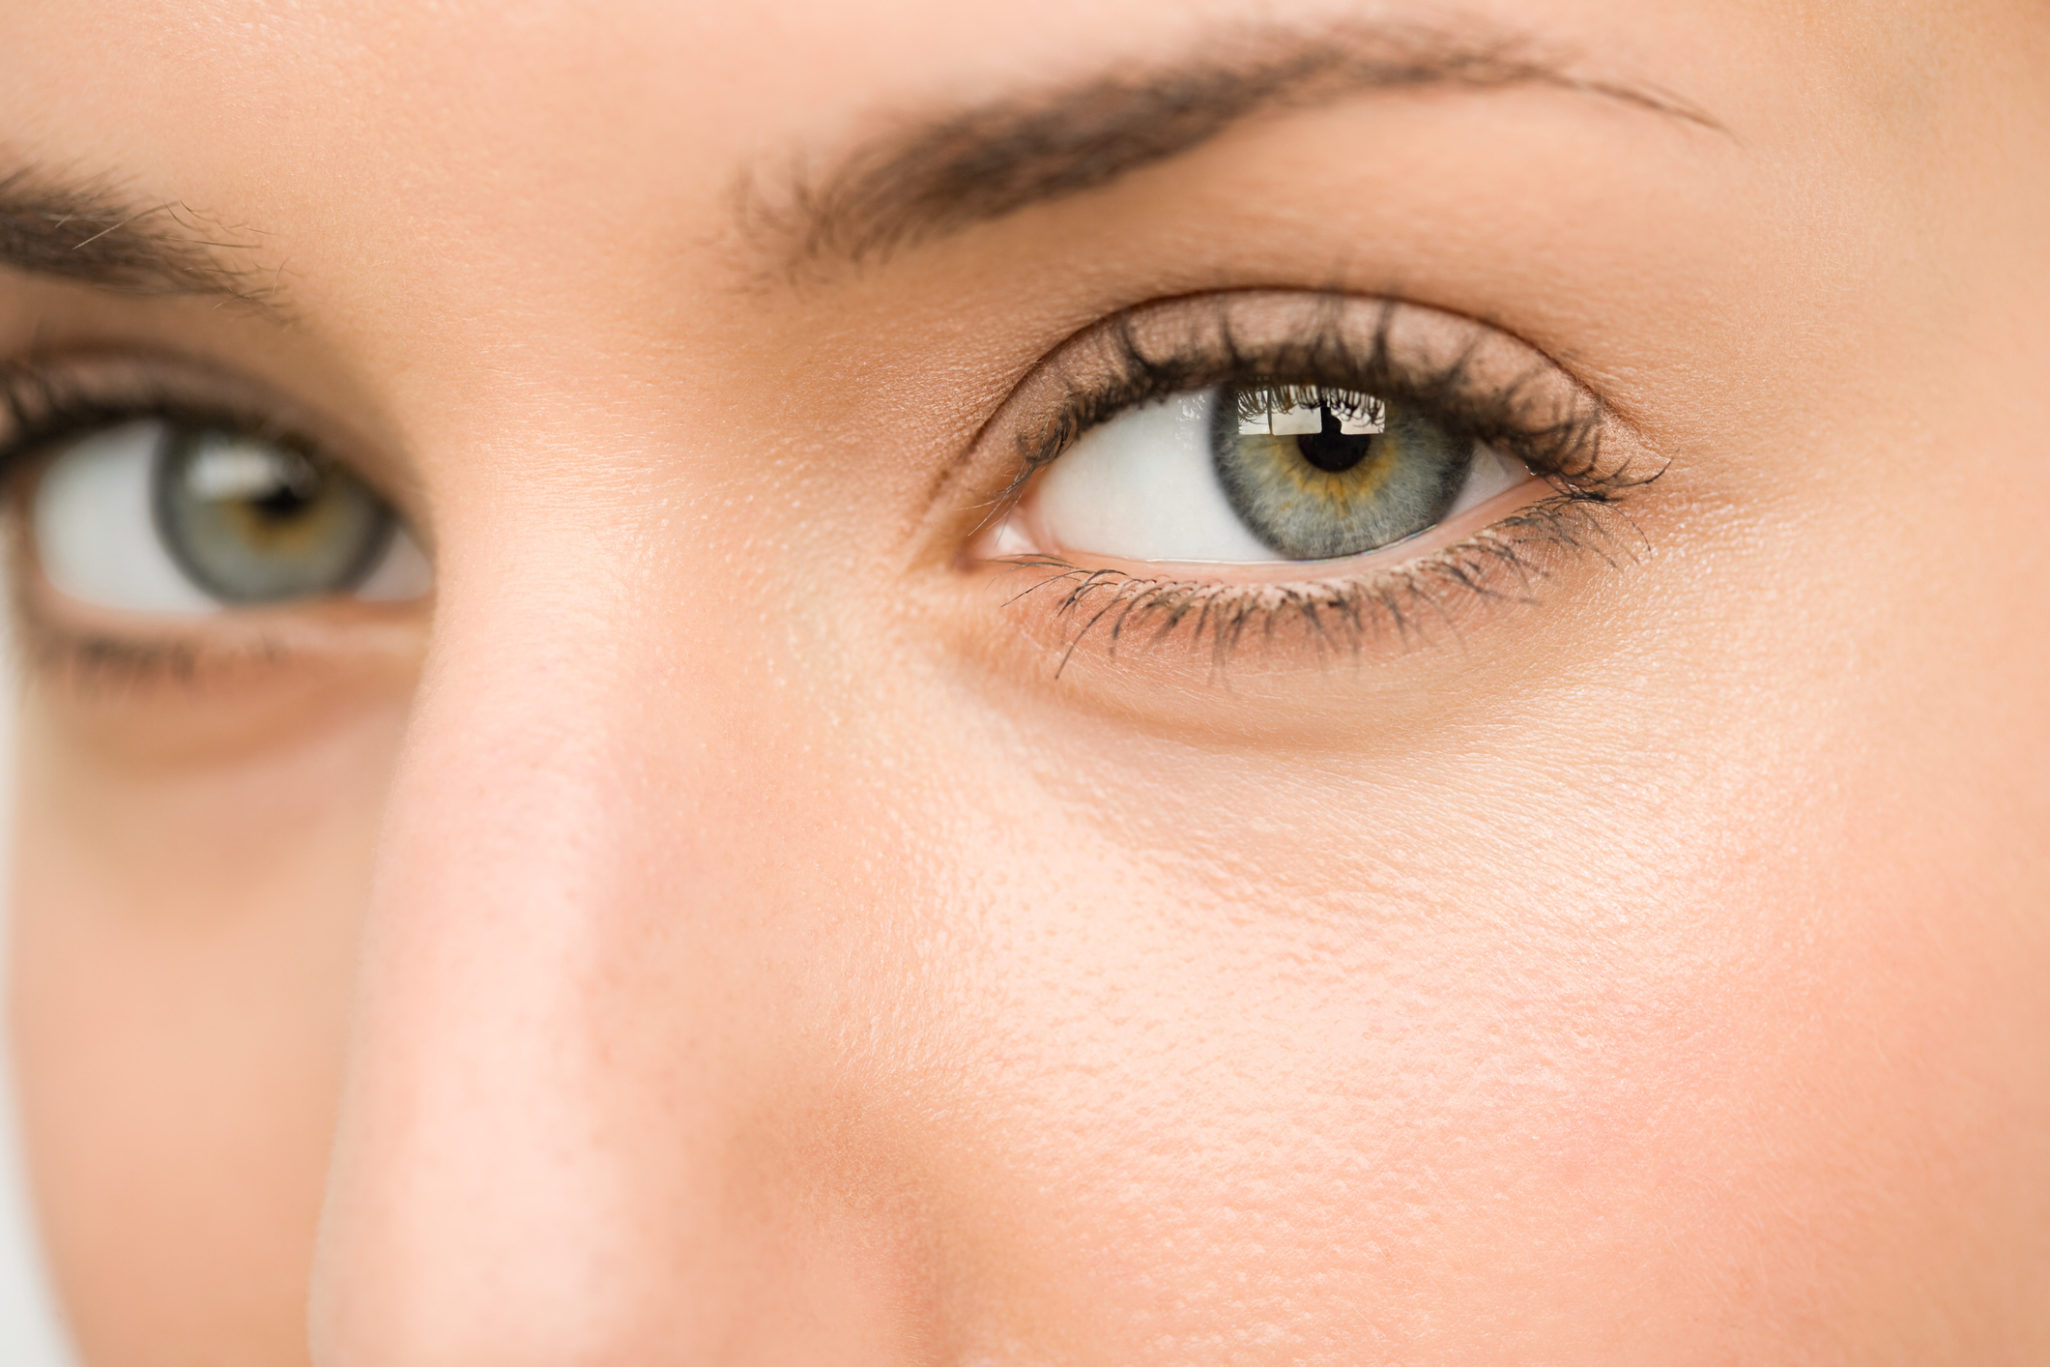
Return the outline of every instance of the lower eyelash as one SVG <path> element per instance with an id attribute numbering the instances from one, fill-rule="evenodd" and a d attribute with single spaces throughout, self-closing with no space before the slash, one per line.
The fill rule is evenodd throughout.
<path id="1" fill-rule="evenodd" d="M 1293 626 L 1321 665 L 1336 656 L 1359 657 L 1370 644 L 1393 637 L 1406 649 L 1430 643 L 1434 629 L 1460 634 L 1448 595 L 1533 604 L 1537 587 L 1551 572 L 1553 554 L 1595 555 L 1613 566 L 1636 557 L 1643 537 L 1606 495 L 1568 491 L 1548 497 L 1451 546 L 1366 577 L 1325 582 L 1254 584 L 1149 578 L 1104 568 L 1089 569 L 1054 556 L 1019 556 L 1003 561 L 1022 571 L 1040 571 L 1040 579 L 1008 600 L 1013 605 L 1051 598 L 1050 613 L 1066 634 L 1054 675 L 1058 678 L 1085 642 L 1097 639 L 1113 662 L 1122 647 L 1156 648 L 1178 638 L 1194 649 L 1208 644 L 1213 672 L 1220 672 L 1252 634 L 1271 644 Z"/>
<path id="2" fill-rule="evenodd" d="M 166 695 L 231 697 L 237 684 L 259 671 L 267 677 L 295 666 L 317 667 L 336 658 L 334 640 L 323 626 L 297 622 L 245 623 L 222 640 L 206 632 L 181 633 L 174 625 L 135 634 L 61 622 L 40 602 L 36 568 L 22 554 L 19 525 L 8 530 L 12 539 L 4 593 L 15 649 L 12 662 L 22 682 L 60 686 L 67 694 L 97 701 L 158 698 Z M 410 623 L 358 621 L 349 624 L 351 658 L 412 656 L 417 646 Z"/>
<path id="3" fill-rule="evenodd" d="M 53 622 L 37 604 L 31 583 L 34 570 L 16 556 L 8 574 L 11 628 L 16 647 L 15 664 L 25 677 L 47 682 L 60 681 L 68 692 L 100 698 L 150 694 L 166 688 L 195 693 L 251 667 L 274 668 L 300 654 L 292 642 L 261 632 L 251 632 L 232 642 L 220 643 L 167 633 L 131 636 L 91 629 L 79 629 Z"/>
<path id="4" fill-rule="evenodd" d="M 23 660 L 39 678 L 61 677 L 71 689 L 99 694 L 114 694 L 145 691 L 167 684 L 192 688 L 206 675 L 211 662 L 202 648 L 183 641 L 132 641 L 110 636 L 73 636 L 36 622 L 32 614 L 17 610 L 15 616 L 17 639 L 24 643 Z"/>

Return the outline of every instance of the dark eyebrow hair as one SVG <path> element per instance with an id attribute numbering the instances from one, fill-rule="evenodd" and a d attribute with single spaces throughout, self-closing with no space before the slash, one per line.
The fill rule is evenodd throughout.
<path id="1" fill-rule="evenodd" d="M 737 187 L 744 233 L 778 239 L 793 270 L 835 262 L 858 265 L 1036 204 L 1094 190 L 1138 169 L 1178 156 L 1255 117 L 1324 105 L 1361 92 L 1443 87 L 1485 91 L 1539 85 L 1584 94 L 1727 133 L 1707 112 L 1662 89 L 1582 74 L 1571 57 L 1542 51 L 1523 34 L 1483 32 L 1469 22 L 1456 31 L 1417 26 L 1347 25 L 1310 32 L 1239 30 L 1205 42 L 1194 59 L 1154 68 L 1094 76 L 1078 83 L 911 121 L 858 147 L 825 176 L 813 178 L 799 166 L 781 193 L 766 194 L 747 176 Z"/>
<path id="2" fill-rule="evenodd" d="M 136 202 L 102 181 L 67 182 L 45 173 L 20 168 L 0 175 L 0 269 L 79 283 L 110 292 L 147 296 L 200 296 L 235 302 L 274 316 L 282 314 L 277 286 L 257 269 L 253 235 L 208 222 L 180 201 Z"/>

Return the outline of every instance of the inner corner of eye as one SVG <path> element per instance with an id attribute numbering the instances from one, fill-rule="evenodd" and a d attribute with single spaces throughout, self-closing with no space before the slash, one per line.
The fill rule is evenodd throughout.
<path id="1" fill-rule="evenodd" d="M 1043 553 L 1045 549 L 1030 529 L 1030 491 L 1025 498 L 1003 512 L 983 529 L 975 540 L 974 553 L 977 558 L 987 560 L 1006 560 Z"/>

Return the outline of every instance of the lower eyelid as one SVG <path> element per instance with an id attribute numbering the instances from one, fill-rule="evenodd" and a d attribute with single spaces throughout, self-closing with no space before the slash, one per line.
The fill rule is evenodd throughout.
<path id="1" fill-rule="evenodd" d="M 230 613 L 175 619 L 109 613 L 64 600 L 17 558 L 11 616 L 22 655 L 36 676 L 61 682 L 71 694 L 131 696 L 157 689 L 233 696 L 290 677 L 309 679 L 346 668 L 415 668 L 425 646 L 427 619 L 418 600 L 394 604 L 343 601 L 259 616 Z"/>
<path id="2" fill-rule="evenodd" d="M 1211 681 L 1239 655 L 1257 656 L 1263 669 L 1322 668 L 1337 659 L 1406 654 L 1484 626 L 1494 615 L 1534 606 L 1541 586 L 1585 557 L 1615 569 L 1633 559 L 1635 540 L 1611 503 L 1557 490 L 1549 481 L 1533 478 L 1472 508 L 1456 525 L 1346 561 L 1236 567 L 1231 579 L 1218 577 L 1220 566 L 1078 562 L 1054 556 L 1015 557 L 998 568 L 1009 621 L 1049 655 L 1049 672 L 1058 679 L 1084 656 L 1109 667 L 1182 661 L 1201 671 L 1191 682 Z"/>

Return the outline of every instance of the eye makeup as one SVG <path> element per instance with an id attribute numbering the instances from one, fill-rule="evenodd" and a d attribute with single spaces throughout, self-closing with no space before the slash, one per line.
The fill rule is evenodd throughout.
<path id="1" fill-rule="evenodd" d="M 1630 556 L 1634 529 L 1618 504 L 1658 476 L 1660 466 L 1584 385 L 1520 340 L 1474 320 L 1388 299 L 1261 291 L 1170 301 L 1120 316 L 1074 340 L 1021 387 L 1004 433 L 1014 463 L 974 542 L 977 563 L 1007 567 L 1022 580 L 1008 607 L 1057 649 L 1057 673 L 1090 641 L 1112 660 L 1135 645 L 1197 647 L 1218 667 L 1247 645 L 1358 657 L 1389 641 L 1407 649 L 1474 620 L 1476 606 L 1534 603 L 1538 586 L 1584 552 L 1616 564 Z M 1107 462 L 1098 445 L 1117 433 L 1125 477 L 1100 477 L 1078 494 L 1063 461 Z M 1186 456 L 1163 459 L 1179 405 Z M 1119 538 L 1118 523 L 1141 524 L 1147 534 Z M 1211 538 L 1188 530 L 1207 519 L 1221 529 Z M 1207 483 L 1212 492 L 1191 502 L 1189 487 Z"/>

